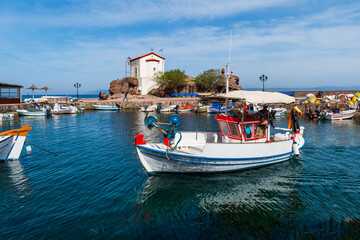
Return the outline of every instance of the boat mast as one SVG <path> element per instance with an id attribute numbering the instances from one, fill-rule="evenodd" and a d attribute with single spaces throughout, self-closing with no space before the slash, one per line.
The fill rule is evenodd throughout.
<path id="1" fill-rule="evenodd" d="M 230 66 L 231 50 L 231 45 L 232 35 L 232 31 L 231 29 L 230 36 L 230 40 L 229 53 L 228 64 L 226 66 L 227 70 L 226 77 L 226 94 L 230 93 L 229 92 L 229 86 L 230 70 Z M 225 110 L 225 115 L 229 114 L 228 113 L 228 99 L 226 99 Z"/>

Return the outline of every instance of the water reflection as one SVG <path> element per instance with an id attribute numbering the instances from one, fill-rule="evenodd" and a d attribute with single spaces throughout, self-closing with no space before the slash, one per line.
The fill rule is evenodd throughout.
<path id="1" fill-rule="evenodd" d="M 201 175 L 176 175 L 148 176 L 143 189 L 138 195 L 136 208 L 130 212 L 131 220 L 143 224 L 157 223 L 157 219 L 171 219 L 176 222 L 188 218 L 198 218 L 207 229 L 212 229 L 220 235 L 222 226 L 227 225 L 228 230 L 242 226 L 247 227 L 241 231 L 249 231 L 254 233 L 266 225 L 270 229 L 277 227 L 279 214 L 287 218 L 293 215 L 302 208 L 302 202 L 297 191 L 296 182 L 298 173 L 302 170 L 301 160 L 293 159 L 284 163 L 256 170 L 229 174 Z M 261 219 L 267 223 L 258 223 Z"/>
<path id="2" fill-rule="evenodd" d="M 26 196 L 30 193 L 30 190 L 28 186 L 28 179 L 25 174 L 23 166 L 19 160 L 13 160 L 9 161 L 4 161 L 0 162 L 0 183 L 1 189 L 5 192 L 14 192 L 17 194 L 17 198 L 22 198 Z"/>

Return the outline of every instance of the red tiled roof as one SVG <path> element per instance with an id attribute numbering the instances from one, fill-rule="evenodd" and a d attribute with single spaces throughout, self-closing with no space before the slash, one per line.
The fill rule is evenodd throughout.
<path id="1" fill-rule="evenodd" d="M 149 52 L 151 53 L 148 53 L 144 55 L 140 56 L 136 58 L 131 59 L 130 62 L 134 61 L 147 56 L 152 54 L 164 60 L 165 60 L 165 58 L 153 52 Z"/>

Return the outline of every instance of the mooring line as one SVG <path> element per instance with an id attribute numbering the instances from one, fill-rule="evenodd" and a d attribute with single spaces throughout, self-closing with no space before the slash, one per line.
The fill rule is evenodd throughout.
<path id="1" fill-rule="evenodd" d="M 27 141 L 25 141 L 25 143 L 29 143 L 28 144 L 38 148 L 44 151 L 55 155 L 56 156 L 57 156 L 59 155 L 48 150 L 42 148 L 38 146 Z"/>

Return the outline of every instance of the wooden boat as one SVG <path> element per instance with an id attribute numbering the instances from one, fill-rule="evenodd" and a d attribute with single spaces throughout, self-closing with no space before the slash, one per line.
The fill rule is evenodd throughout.
<path id="1" fill-rule="evenodd" d="M 299 149 L 303 147 L 305 142 L 303 137 L 304 131 L 304 127 L 300 127 L 297 120 L 298 111 L 295 107 L 291 112 L 292 120 L 292 133 L 287 129 L 276 129 L 285 131 L 285 133 L 270 134 L 270 126 L 263 123 L 261 118 L 255 117 L 250 118 L 238 117 L 232 117 L 226 114 L 216 115 L 215 119 L 218 122 L 219 130 L 215 131 L 180 131 L 176 130 L 180 123 L 180 118 L 177 114 L 171 116 L 168 124 L 162 123 L 157 123 L 157 119 L 153 116 L 146 117 L 145 123 L 150 129 L 154 127 L 160 130 L 165 135 L 164 142 L 160 143 L 148 143 L 143 140 L 144 135 L 138 135 L 135 140 L 137 152 L 140 160 L 147 172 L 151 174 L 160 173 L 199 173 L 236 171 L 260 167 L 285 161 L 296 155 L 299 155 Z M 295 98 L 284 94 L 274 92 L 248 91 L 236 91 L 217 96 L 220 98 L 229 99 L 236 99 L 243 104 L 289 104 L 295 102 Z"/>
<path id="2" fill-rule="evenodd" d="M 178 107 L 177 111 L 180 112 L 192 111 L 194 109 L 194 105 L 185 105 L 187 106 L 182 106 Z"/>
<path id="3" fill-rule="evenodd" d="M 121 106 L 117 104 L 115 105 L 117 106 L 105 105 L 92 105 L 93 109 L 96 110 L 114 111 L 116 111 L 121 110 Z"/>
<path id="4" fill-rule="evenodd" d="M 169 105 L 171 106 L 163 107 L 159 110 L 161 111 L 159 112 L 173 112 L 177 111 L 178 106 L 176 105 Z"/>
<path id="5" fill-rule="evenodd" d="M 284 108 L 273 108 L 272 111 L 275 111 L 274 117 L 281 117 L 285 116 L 286 110 L 288 109 Z"/>
<path id="6" fill-rule="evenodd" d="M 210 106 L 199 106 L 195 108 L 194 107 L 194 111 L 198 112 L 199 113 L 207 113 L 208 107 Z"/>
<path id="7" fill-rule="evenodd" d="M 146 105 L 139 110 L 139 111 L 146 112 L 155 112 L 157 110 L 158 106 L 156 105 L 152 105 L 150 106 Z"/>
<path id="8" fill-rule="evenodd" d="M 222 106 L 208 106 L 207 109 L 207 113 L 225 113 L 226 109 L 229 111 L 233 109 L 234 107 L 235 106 L 230 106 L 226 107 Z"/>
<path id="9" fill-rule="evenodd" d="M 76 107 L 72 105 L 68 106 L 62 104 L 56 103 L 55 103 L 53 108 L 52 111 L 53 114 L 75 114 L 80 112 L 81 110 L 81 109 Z"/>
<path id="10" fill-rule="evenodd" d="M 21 153 L 26 137 L 28 131 L 32 129 L 32 128 L 27 125 L 26 125 L 19 129 L 15 129 L 0 133 L 0 160 L 7 160 L 11 159 L 15 160 L 18 159 Z"/>
<path id="11" fill-rule="evenodd" d="M 350 119 L 355 115 L 356 111 L 357 110 L 352 109 L 350 110 L 348 110 L 340 111 L 336 113 L 330 112 L 332 113 L 325 113 L 325 119 L 328 120 L 339 120 Z"/>
<path id="12" fill-rule="evenodd" d="M 21 116 L 51 116 L 52 114 L 52 109 L 49 107 L 45 105 L 46 106 L 42 107 L 36 103 L 34 103 L 34 106 L 30 107 L 29 108 L 25 110 L 25 109 L 16 110 L 17 113 Z"/>

